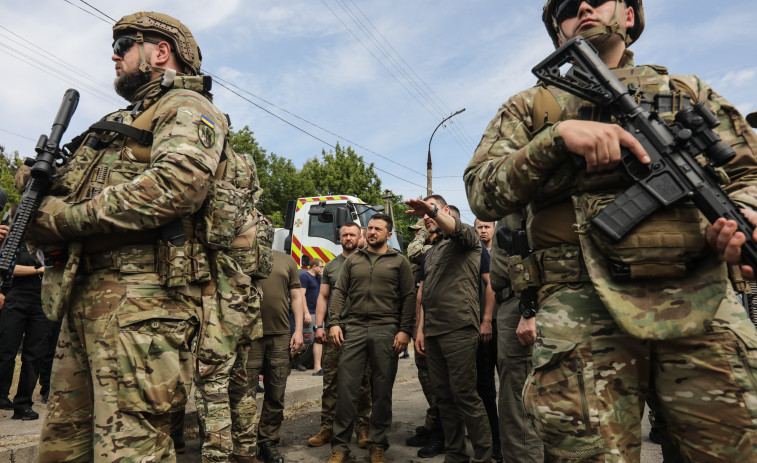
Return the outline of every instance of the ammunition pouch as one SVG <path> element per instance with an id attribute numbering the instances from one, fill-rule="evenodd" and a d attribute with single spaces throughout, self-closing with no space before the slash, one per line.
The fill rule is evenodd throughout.
<path id="1" fill-rule="evenodd" d="M 246 230 L 238 235 L 232 243 L 232 247 L 225 253 L 238 263 L 244 273 L 254 279 L 265 279 L 270 275 L 273 265 L 273 252 L 272 247 L 274 228 L 258 216 L 256 224 L 253 219 L 245 225 Z"/>
<path id="2" fill-rule="evenodd" d="M 116 270 L 124 274 L 155 273 L 159 275 L 161 285 L 168 287 L 177 287 L 206 282 L 210 280 L 210 269 L 208 265 L 207 254 L 204 247 L 198 243 L 189 241 L 182 246 L 176 246 L 160 242 L 156 244 L 128 245 L 90 254 L 85 254 L 82 259 L 82 265 L 85 272 L 89 273 L 103 269 Z"/>
<path id="3" fill-rule="evenodd" d="M 610 193 L 589 194 L 585 193 L 579 197 L 579 206 L 585 219 L 576 226 L 579 235 L 588 235 L 597 249 L 607 261 L 608 268 L 612 277 L 619 280 L 664 279 L 683 277 L 700 261 L 708 249 L 704 233 L 707 224 L 694 204 L 687 201 L 672 207 L 662 208 L 650 216 L 619 241 L 615 242 L 600 229 L 592 226 L 591 220 L 605 208 L 618 195 Z"/>
<path id="4" fill-rule="evenodd" d="M 564 284 L 586 282 L 591 281 L 583 262 L 580 247 L 572 245 L 565 245 L 549 248 L 536 251 L 524 259 L 516 255 L 507 257 L 507 270 L 510 277 L 512 289 L 519 298 L 523 291 L 530 287 L 539 288 L 547 284 L 560 283 Z"/>

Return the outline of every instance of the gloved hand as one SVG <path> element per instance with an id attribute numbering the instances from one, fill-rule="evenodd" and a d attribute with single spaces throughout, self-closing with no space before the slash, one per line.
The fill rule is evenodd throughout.
<path id="1" fill-rule="evenodd" d="M 41 204 L 36 218 L 32 223 L 27 233 L 27 239 L 31 245 L 35 246 L 61 243 L 72 240 L 73 236 L 66 220 L 66 210 L 73 206 L 54 196 L 49 196 L 44 198 Z"/>

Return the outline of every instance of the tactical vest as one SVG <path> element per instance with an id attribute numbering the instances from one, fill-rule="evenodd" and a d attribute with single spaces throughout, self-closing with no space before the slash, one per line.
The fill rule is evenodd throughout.
<path id="1" fill-rule="evenodd" d="M 591 220 L 619 194 L 632 185 L 633 181 L 621 167 L 608 172 L 587 175 L 582 166 L 569 156 L 564 169 L 557 169 L 555 175 L 547 181 L 543 189 L 530 207 L 536 224 L 554 223 L 537 215 L 541 212 L 556 217 L 550 207 L 561 204 L 572 207 L 569 197 L 578 197 L 583 211 L 583 219 L 576 228 L 577 234 L 588 234 L 600 251 L 611 263 L 615 275 L 619 278 L 638 279 L 680 277 L 701 258 L 706 249 L 704 232 L 707 222 L 691 202 L 686 202 L 658 211 L 636 228 L 619 242 L 614 242 L 601 231 L 591 227 Z M 658 113 L 664 122 L 673 123 L 675 113 L 697 101 L 698 94 L 682 77 L 669 76 L 666 69 L 658 66 L 640 66 L 617 69 L 612 72 L 631 89 L 632 95 L 643 108 Z M 538 131 L 561 120 L 588 120 L 615 124 L 615 119 L 606 108 L 595 105 L 556 88 L 540 86 L 534 98 L 533 109 L 533 131 Z M 562 229 L 569 229 L 570 224 L 563 224 Z M 538 228 L 533 233 L 539 234 Z"/>
<path id="2" fill-rule="evenodd" d="M 109 233 L 86 241 L 84 254 L 91 254 L 125 245 L 167 243 L 169 236 L 186 238 L 159 250 L 159 260 L 169 262 L 179 259 L 178 265 L 167 264 L 168 269 L 163 269 L 167 285 L 178 285 L 207 280 L 208 272 L 201 263 L 206 260 L 201 254 L 204 248 L 223 251 L 231 249 L 233 241 L 254 211 L 254 205 L 261 193 L 254 163 L 233 150 L 226 135 L 220 161 L 202 207 L 198 213 L 182 218 L 181 223 L 168 224 L 159 230 L 148 230 L 126 233 Z M 78 146 L 68 165 L 64 168 L 53 187 L 53 194 L 65 197 L 66 201 L 74 203 L 91 198 L 108 186 L 129 182 L 145 171 L 151 163 L 153 118 L 161 100 L 159 96 L 156 102 L 139 111 L 122 110 L 112 113 L 90 127 L 88 131 L 76 138 L 69 146 Z M 175 79 L 174 88 L 181 87 L 188 79 Z"/>

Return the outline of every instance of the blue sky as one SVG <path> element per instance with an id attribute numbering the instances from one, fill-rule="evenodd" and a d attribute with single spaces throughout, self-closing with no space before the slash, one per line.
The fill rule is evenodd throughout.
<path id="1" fill-rule="evenodd" d="M 22 2 L 0 2 L 0 109 L 0 144 L 30 156 L 39 134 L 47 132 L 66 88 L 80 89 L 81 101 L 66 136 L 73 137 L 103 115 L 126 104 L 112 91 L 111 22 L 88 5 L 115 19 L 141 9 L 165 12 L 182 20 L 195 33 L 203 53 L 203 69 L 235 85 L 245 97 L 312 135 L 306 134 L 221 87 L 215 86 L 216 105 L 229 114 L 236 129 L 248 125 L 264 149 L 293 160 L 297 166 L 335 144 L 352 145 L 367 162 L 375 162 L 384 186 L 408 198 L 425 194 L 428 140 L 438 123 L 457 110 L 467 109 L 435 134 L 431 148 L 434 170 L 433 189 L 463 210 L 464 218 L 472 222 L 461 176 L 486 125 L 506 98 L 536 82 L 529 70 L 553 49 L 541 21 L 541 0 L 414 0 L 396 1 L 362 0 L 150 1 L 110 2 L 96 0 L 37 0 Z M 745 113 L 757 110 L 757 61 L 755 53 L 757 14 L 754 0 L 731 0 L 715 3 L 703 0 L 662 0 L 646 2 L 647 31 L 633 47 L 637 63 L 665 64 L 673 73 L 698 74 Z"/>

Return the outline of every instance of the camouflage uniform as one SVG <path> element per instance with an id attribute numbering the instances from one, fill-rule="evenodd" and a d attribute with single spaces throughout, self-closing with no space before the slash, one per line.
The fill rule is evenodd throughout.
<path id="1" fill-rule="evenodd" d="M 50 401 L 41 436 L 40 461 L 176 461 L 168 431 L 170 413 L 184 408 L 193 372 L 190 346 L 198 328 L 215 333 L 221 347 L 228 344 L 231 355 L 206 344 L 204 335 L 198 341 L 199 359 L 212 359 L 224 369 L 236 349 L 235 334 L 226 331 L 229 326 L 249 326 L 252 284 L 239 262 L 224 253 L 252 208 L 253 195 L 250 165 L 224 145 L 229 126 L 225 115 L 210 102 L 209 81 L 199 76 L 200 52 L 189 30 L 175 19 L 158 13 L 138 13 L 124 17 L 114 27 L 114 40 L 128 35 L 136 43 L 126 47 L 120 56 L 138 47 L 141 71 L 154 79 L 136 90 L 130 106 L 105 117 L 72 143 L 77 149 L 43 202 L 29 240 L 42 248 L 68 247 L 67 264 L 48 271 L 43 282 L 43 298 L 50 318 L 65 318 L 54 365 Z M 144 34 L 157 33 L 172 45 L 182 75 L 174 79 L 174 70 L 155 69 L 145 60 Z M 245 172 L 244 189 L 237 190 L 236 175 Z M 231 185 L 215 181 L 232 173 Z M 235 194 L 234 201 L 224 201 L 223 193 Z M 162 238 L 166 232 L 184 239 Z"/>
<path id="2" fill-rule="evenodd" d="M 152 130 L 154 139 L 149 160 L 139 162 L 121 134 L 100 150 L 85 145 L 76 151 L 59 183 L 52 188 L 56 196 L 45 199 L 30 239 L 38 244 L 86 240 L 68 304 L 63 307 L 65 318 L 53 369 L 50 399 L 41 436 L 40 461 L 112 461 L 120 458 L 135 459 L 152 454 L 154 461 L 173 461 L 173 446 L 167 428 L 169 413 L 184 407 L 191 383 L 192 364 L 189 347 L 202 315 L 201 286 L 210 279 L 207 250 L 193 238 L 180 248 L 160 241 L 156 227 L 182 218 L 191 226 L 194 211 L 198 211 L 218 164 L 226 130 L 226 117 L 199 92 L 177 88 L 163 92 L 154 80 L 144 90 L 143 111 L 155 106 Z M 214 124 L 207 147 L 197 137 L 203 116 Z M 43 296 L 50 302 L 60 290 L 49 277 L 43 283 Z M 108 115 L 107 120 L 132 123 L 131 108 Z M 180 263 L 186 257 L 201 265 L 192 267 Z"/>
<path id="3" fill-rule="evenodd" d="M 505 103 L 487 129 L 464 176 L 471 208 L 481 219 L 492 220 L 530 208 L 528 229 L 539 257 L 542 274 L 532 372 L 524 390 L 525 406 L 551 457 L 557 461 L 639 461 L 641 445 L 640 421 L 649 384 L 654 383 L 662 412 L 669 421 L 672 434 L 691 461 L 754 461 L 757 438 L 757 336 L 728 283 L 726 269 L 703 241 L 704 220 L 697 211 L 691 223 L 698 232 L 688 235 L 701 245 L 701 262 L 686 274 L 620 282 L 608 277 L 604 258 L 587 228 L 586 205 L 597 192 L 615 194 L 628 187 L 617 173 L 622 169 L 591 175 L 577 169 L 560 136 L 560 124 L 549 122 L 538 128 L 545 115 L 532 113 L 541 87 L 535 87 L 518 94 Z M 757 208 L 757 140 L 736 109 L 695 76 L 668 76 L 665 68 L 648 66 L 632 67 L 631 53 L 627 51 L 618 70 L 613 71 L 624 84 L 636 84 L 650 101 L 656 93 L 682 92 L 712 109 L 722 124 L 716 130 L 724 141 L 735 148 L 738 156 L 724 168 L 731 179 L 726 188 L 732 199 L 746 207 Z M 548 89 L 562 110 L 559 120 L 585 118 L 603 121 L 602 110 L 554 88 Z M 683 214 L 686 204 L 660 214 Z M 650 217 L 639 229 L 655 223 Z M 630 249 L 636 255 L 645 255 L 644 250 Z M 575 222 L 580 235 L 570 233 Z M 660 116 L 670 122 L 672 112 Z M 673 266 L 662 262 L 663 271 Z"/>

